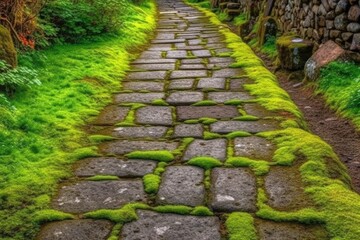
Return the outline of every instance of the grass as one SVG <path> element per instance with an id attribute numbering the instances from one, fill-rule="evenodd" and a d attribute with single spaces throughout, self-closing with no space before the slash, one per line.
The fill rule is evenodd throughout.
<path id="1" fill-rule="evenodd" d="M 123 24 L 118 36 L 104 36 L 98 41 L 73 45 L 66 45 L 56 46 L 40 52 L 26 55 L 20 58 L 20 64 L 36 70 L 43 85 L 26 90 L 19 91 L 10 98 L 10 102 L 16 109 L 0 107 L 2 112 L 2 119 L 0 123 L 0 206 L 0 235 L 4 239 L 33 239 L 39 228 L 39 224 L 33 220 L 36 212 L 49 208 L 50 198 L 53 194 L 59 180 L 70 176 L 70 164 L 81 158 L 98 155 L 96 149 L 87 138 L 81 127 L 83 126 L 107 104 L 111 102 L 111 92 L 120 89 L 120 82 L 129 66 L 129 62 L 134 56 L 129 50 L 134 51 L 147 42 L 149 35 L 155 27 L 155 4 L 150 1 L 145 1 L 139 8 L 129 4 L 129 11 L 130 15 L 124 16 Z"/>
<path id="2" fill-rule="evenodd" d="M 343 116 L 352 120 L 358 129 L 360 129 L 360 66 L 354 63 L 348 62 L 333 62 L 321 70 L 320 79 L 315 83 L 317 86 L 317 90 L 316 92 L 324 95 L 327 103 L 330 107 L 334 109 Z"/>
<path id="3" fill-rule="evenodd" d="M 256 234 L 257 232 L 254 225 L 254 219 L 250 214 L 246 213 L 239 212 L 235 212 L 230 214 L 226 220 L 225 225 L 228 232 L 229 238 L 229 240 L 254 240 L 258 239 Z"/>
<path id="4" fill-rule="evenodd" d="M 201 156 L 200 157 L 196 157 L 191 159 L 187 162 L 189 165 L 192 165 L 200 167 L 205 169 L 206 170 L 211 169 L 213 168 L 222 166 L 222 162 L 219 160 L 211 157 L 207 157 Z"/>
<path id="5" fill-rule="evenodd" d="M 174 156 L 170 151 L 164 150 L 161 150 L 157 151 L 135 151 L 125 155 L 130 159 L 140 159 L 153 160 L 161 162 L 169 162 L 174 160 Z"/>

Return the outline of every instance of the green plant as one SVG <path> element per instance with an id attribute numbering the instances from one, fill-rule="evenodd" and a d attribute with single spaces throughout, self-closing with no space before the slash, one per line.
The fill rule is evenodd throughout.
<path id="1" fill-rule="evenodd" d="M 162 150 L 157 151 L 135 151 L 128 154 L 125 156 L 131 159 L 144 159 L 153 160 L 161 162 L 169 162 L 174 160 L 174 156 L 171 152 L 164 150 Z"/>
<path id="2" fill-rule="evenodd" d="M 161 180 L 160 176 L 153 174 L 148 174 L 144 176 L 143 179 L 145 190 L 146 193 L 151 194 L 156 194 L 158 191 L 161 181 Z"/>
<path id="3" fill-rule="evenodd" d="M 254 218 L 249 214 L 247 213 L 235 212 L 230 214 L 225 223 L 226 228 L 229 233 L 229 239 L 232 240 L 256 240 L 257 238 L 256 230 L 254 224 Z"/>
<path id="4" fill-rule="evenodd" d="M 206 169 L 206 170 L 209 169 L 216 167 L 218 167 L 222 166 L 222 162 L 220 160 L 210 157 L 197 157 L 190 159 L 187 163 L 190 165 L 198 166 L 199 167 Z"/>

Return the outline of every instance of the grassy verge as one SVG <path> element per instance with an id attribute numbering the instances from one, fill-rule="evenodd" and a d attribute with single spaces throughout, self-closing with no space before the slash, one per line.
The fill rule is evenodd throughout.
<path id="1" fill-rule="evenodd" d="M 39 87 L 16 93 L 10 100 L 10 104 L 14 106 L 16 110 L 0 107 L 2 115 L 7 117 L 0 119 L 0 232 L 1 239 L 32 239 L 39 227 L 33 216 L 38 211 L 49 207 L 51 197 L 60 179 L 70 176 L 70 163 L 85 157 L 96 155 L 96 149 L 88 139 L 81 128 L 94 116 L 98 114 L 100 109 L 111 101 L 111 95 L 114 90 L 119 90 L 121 86 L 120 82 L 129 66 L 129 62 L 134 56 L 134 51 L 146 43 L 150 33 L 154 30 L 156 9 L 153 1 L 147 0 L 139 6 L 129 5 L 128 15 L 124 16 L 123 24 L 118 36 L 99 37 L 96 42 L 57 46 L 32 56 L 23 56 L 20 62 L 23 66 L 28 66 L 38 71 L 39 77 L 43 84 Z"/>
<path id="2" fill-rule="evenodd" d="M 248 84 L 244 86 L 251 94 L 256 96 L 259 103 L 269 110 L 289 113 L 287 124 L 283 124 L 284 130 L 263 133 L 262 136 L 267 138 L 277 145 L 274 160 L 281 160 L 283 164 L 290 164 L 297 159 L 302 158 L 304 162 L 299 169 L 306 191 L 316 204 L 317 209 L 306 209 L 296 212 L 287 212 L 274 210 L 266 204 L 266 196 L 259 195 L 259 211 L 255 214 L 259 217 L 275 221 L 293 221 L 307 223 L 319 222 L 323 223 L 332 239 L 357 239 L 360 233 L 360 196 L 351 190 L 346 169 L 333 151 L 331 147 L 318 137 L 302 129 L 302 115 L 296 106 L 290 99 L 286 92 L 278 86 L 276 77 L 265 68 L 262 62 L 240 38 L 226 29 L 221 30 L 225 37 L 228 47 L 234 51 L 232 56 L 236 61 L 233 67 L 241 67 L 250 79 L 254 80 L 255 84 Z M 202 8 L 197 7 L 207 15 L 212 23 L 216 25 L 222 25 L 214 13 Z M 227 224 L 230 235 L 230 239 L 236 236 L 238 230 L 231 227 L 232 224 Z M 241 222 L 234 217 L 232 221 Z M 259 192 L 265 191 L 260 187 Z"/>
<path id="3" fill-rule="evenodd" d="M 321 71 L 321 76 L 317 83 L 317 93 L 323 94 L 329 106 L 334 109 L 343 116 L 352 120 L 358 129 L 360 129 L 360 66 L 353 63 L 347 62 L 334 62 L 331 63 Z"/>

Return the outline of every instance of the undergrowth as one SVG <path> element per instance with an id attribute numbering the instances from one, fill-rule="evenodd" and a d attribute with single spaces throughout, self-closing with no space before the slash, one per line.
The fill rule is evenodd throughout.
<path id="1" fill-rule="evenodd" d="M 120 89 L 120 81 L 129 67 L 129 61 L 135 56 L 128 50 L 134 51 L 147 42 L 149 35 L 155 27 L 155 4 L 149 0 L 137 7 L 129 5 L 129 14 L 123 19 L 122 26 L 118 36 L 103 36 L 92 42 L 74 45 L 59 45 L 40 52 L 36 52 L 20 57 L 20 65 L 35 70 L 42 85 L 16 92 L 7 103 L 0 105 L 2 116 L 0 123 L 0 236 L 4 239 L 32 239 L 40 226 L 33 218 L 39 210 L 48 209 L 57 183 L 61 179 L 70 176 L 70 163 L 82 158 L 97 155 L 96 149 L 88 139 L 81 128 L 107 104 L 111 101 L 111 92 Z"/>

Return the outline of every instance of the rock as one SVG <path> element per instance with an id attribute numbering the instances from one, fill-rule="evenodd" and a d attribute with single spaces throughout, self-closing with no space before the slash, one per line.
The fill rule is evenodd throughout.
<path id="1" fill-rule="evenodd" d="M 330 11 L 330 6 L 327 0 L 321 0 L 321 4 L 322 3 L 321 5 L 327 10 L 325 11 Z"/>
<path id="2" fill-rule="evenodd" d="M 348 41 L 350 38 L 351 40 L 351 38 L 353 35 L 353 33 L 347 32 L 343 33 L 342 32 L 341 36 L 344 41 Z"/>
<path id="3" fill-rule="evenodd" d="M 335 9 L 335 13 L 338 14 L 344 13 L 345 12 L 349 9 L 350 5 L 348 0 L 340 0 L 337 5 Z"/>
<path id="4" fill-rule="evenodd" d="M 179 121 L 182 121 L 190 119 L 195 119 L 208 117 L 209 118 L 216 118 L 218 119 L 231 118 L 239 116 L 239 112 L 237 110 L 236 106 L 180 106 L 176 108 L 177 113 L 177 117 Z"/>
<path id="5" fill-rule="evenodd" d="M 344 58 L 345 56 L 345 50 L 343 49 L 333 41 L 329 40 L 324 44 L 312 55 L 310 59 L 306 62 L 304 72 L 305 70 L 305 78 L 309 80 L 316 80 L 319 75 L 320 71 L 320 69 L 329 63 L 335 60 Z"/>
<path id="6" fill-rule="evenodd" d="M 221 161 L 225 161 L 227 153 L 226 152 L 227 142 L 225 139 L 203 140 L 199 140 L 195 139 L 189 146 L 186 150 L 183 157 L 183 161 L 186 161 L 191 159 L 195 157 L 212 157 L 217 159 Z"/>
<path id="7" fill-rule="evenodd" d="M 360 32 L 360 23 L 351 23 L 347 25 L 347 31 L 355 33 Z"/>
<path id="8" fill-rule="evenodd" d="M 357 5 L 355 5 L 351 7 L 348 13 L 348 18 L 350 21 L 359 22 L 360 20 L 360 7 Z"/>
<path id="9" fill-rule="evenodd" d="M 326 20 L 326 28 L 329 29 L 333 29 L 334 27 L 334 21 L 330 20 Z"/>
<path id="10" fill-rule="evenodd" d="M 334 11 L 331 11 L 326 14 L 326 19 L 329 20 L 333 20 L 335 17 L 336 16 Z"/>
<path id="11" fill-rule="evenodd" d="M 2 60 L 4 61 L 12 67 L 15 68 L 17 65 L 17 55 L 16 51 L 10 32 L 6 28 L 1 25 L 0 26 L 0 60 Z"/>
<path id="12" fill-rule="evenodd" d="M 340 36 L 341 32 L 342 31 L 336 30 L 331 30 L 330 33 L 330 38 L 334 39 Z"/>
<path id="13" fill-rule="evenodd" d="M 331 9 L 335 9 L 337 5 L 337 2 L 339 1 L 335 0 L 328 0 L 328 3 Z"/>
<path id="14" fill-rule="evenodd" d="M 355 51 L 355 50 L 359 51 L 360 49 L 360 33 L 356 33 L 358 34 L 354 34 L 352 43 L 350 49 L 350 50 Z"/>
<path id="15" fill-rule="evenodd" d="M 348 22 L 347 18 L 347 14 L 343 13 L 343 14 L 337 16 L 334 21 L 334 25 L 336 29 L 346 31 L 346 29 Z"/>

